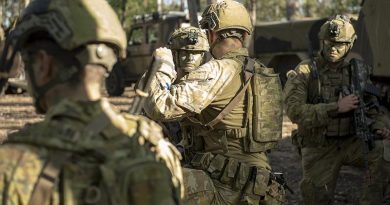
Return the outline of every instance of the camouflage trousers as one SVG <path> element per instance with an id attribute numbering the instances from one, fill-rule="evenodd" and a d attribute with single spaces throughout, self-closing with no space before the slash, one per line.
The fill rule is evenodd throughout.
<path id="1" fill-rule="evenodd" d="M 350 137 L 350 138 L 338 140 L 332 139 L 326 146 L 318 147 L 306 147 L 302 148 L 302 156 L 303 178 L 300 185 L 304 203 L 306 205 L 313 205 L 332 204 L 335 187 L 340 170 L 343 165 L 358 167 L 365 170 L 365 163 L 367 158 L 369 172 L 364 173 L 368 173 L 364 178 L 363 190 L 360 204 L 369 204 L 374 205 L 381 204 L 383 187 L 382 168 L 383 145 L 381 141 L 376 141 L 375 148 L 369 152 L 368 156 L 364 156 L 363 151 L 363 142 L 356 137 Z"/>
<path id="2" fill-rule="evenodd" d="M 225 160 L 226 163 L 221 165 L 225 170 L 213 171 L 210 172 L 210 168 L 204 170 L 198 169 L 183 168 L 183 173 L 185 192 L 185 196 L 183 204 L 188 205 L 219 205 L 238 204 L 253 205 L 281 205 L 285 203 L 285 190 L 277 182 L 270 179 L 270 171 L 264 168 L 252 167 L 253 173 L 254 174 L 244 173 L 243 164 L 238 168 L 233 170 L 229 169 L 231 160 Z"/>
<path id="3" fill-rule="evenodd" d="M 383 167 L 384 175 L 384 179 L 386 180 L 383 180 L 384 184 L 384 200 L 382 204 L 390 204 L 390 140 L 383 140 L 384 148 Z"/>

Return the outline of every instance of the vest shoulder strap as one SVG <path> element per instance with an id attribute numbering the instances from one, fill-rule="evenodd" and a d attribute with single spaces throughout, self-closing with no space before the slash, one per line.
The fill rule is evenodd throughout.
<path id="1" fill-rule="evenodd" d="M 204 125 L 210 129 L 214 129 L 212 128 L 223 119 L 226 115 L 230 113 L 237 104 L 242 98 L 250 83 L 250 80 L 254 74 L 254 70 L 255 60 L 254 60 L 250 58 L 246 58 L 245 61 L 245 66 L 243 71 L 245 76 L 245 83 L 243 87 L 239 92 L 214 119 Z"/>

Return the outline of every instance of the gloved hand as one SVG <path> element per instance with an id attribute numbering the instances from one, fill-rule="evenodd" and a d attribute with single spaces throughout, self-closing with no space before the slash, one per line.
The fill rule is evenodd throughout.
<path id="1" fill-rule="evenodd" d="M 168 75 L 171 79 L 175 79 L 176 77 L 175 65 L 174 65 L 172 53 L 170 49 L 163 47 L 159 47 L 161 48 L 156 49 L 153 55 L 154 55 L 156 65 L 158 66 L 158 71 L 163 72 L 163 73 Z"/>
<path id="2" fill-rule="evenodd" d="M 174 65 L 173 58 L 171 50 L 165 47 L 160 47 L 155 50 L 154 54 L 153 54 L 157 61 L 158 60 L 162 60 L 164 64 L 165 63 L 170 64 L 174 69 Z"/>

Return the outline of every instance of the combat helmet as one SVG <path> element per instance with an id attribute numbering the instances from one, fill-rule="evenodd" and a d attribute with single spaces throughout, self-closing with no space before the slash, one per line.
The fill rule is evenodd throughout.
<path id="1" fill-rule="evenodd" d="M 180 50 L 199 51 L 203 51 L 207 52 L 209 50 L 209 46 L 206 34 L 200 29 L 195 27 L 189 26 L 191 27 L 180 28 L 174 31 L 170 37 L 168 43 L 169 48 L 172 50 Z"/>
<path id="2" fill-rule="evenodd" d="M 35 0 L 30 3 L 23 12 L 15 28 L 9 35 L 7 39 L 8 43 L 13 48 L 14 52 L 18 51 L 31 36 L 39 32 L 46 32 L 52 40 L 54 40 L 62 49 L 72 51 L 82 48 L 87 48 L 91 44 L 98 45 L 86 54 L 80 54 L 79 58 L 82 64 L 91 63 L 103 64 L 108 70 L 113 66 L 106 63 L 101 59 L 113 50 L 115 54 L 121 57 L 125 57 L 126 53 L 126 35 L 122 28 L 119 20 L 116 14 L 110 6 L 105 0 Z M 105 49 L 107 44 L 111 49 Z M 5 61 L 3 55 L 2 64 Z"/>
<path id="3" fill-rule="evenodd" d="M 246 31 L 249 35 L 252 33 L 253 27 L 250 16 L 248 12 L 244 6 L 240 3 L 232 0 L 224 0 L 219 2 L 209 5 L 205 10 L 202 15 L 202 20 L 199 22 L 202 29 L 206 29 L 211 30 L 217 32 L 228 29 L 237 29 Z"/>
<path id="4" fill-rule="evenodd" d="M 15 27 L 8 36 L 6 42 L 0 65 L 2 72 L 8 72 L 11 66 L 16 53 L 22 49 L 28 41 L 36 44 L 31 48 L 40 48 L 48 50 L 53 54 L 59 57 L 64 58 L 61 63 L 67 64 L 64 68 L 59 70 L 55 77 L 44 85 L 39 85 L 34 81 L 34 77 L 30 78 L 31 84 L 31 94 L 35 101 L 35 106 L 40 114 L 44 112 L 39 102 L 47 91 L 57 85 L 68 82 L 80 73 L 83 67 L 88 64 L 100 65 L 110 72 L 118 56 L 125 57 L 126 45 L 126 36 L 124 31 L 116 14 L 109 4 L 104 0 L 34 0 L 25 9 Z M 45 48 L 43 44 L 38 43 L 40 39 L 55 43 Z M 30 76 L 34 74 L 30 69 L 26 69 Z"/>
<path id="5" fill-rule="evenodd" d="M 320 29 L 319 35 L 319 39 L 322 40 L 328 40 L 334 42 L 346 43 L 350 43 L 353 44 L 357 37 L 353 25 L 352 25 L 350 20 L 348 16 L 342 15 L 336 15 L 336 16 L 330 19 L 323 24 Z"/>

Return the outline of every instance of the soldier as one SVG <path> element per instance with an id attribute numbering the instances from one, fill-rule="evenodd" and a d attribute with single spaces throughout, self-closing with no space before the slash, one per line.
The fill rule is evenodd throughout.
<path id="1" fill-rule="evenodd" d="M 21 51 L 26 67 L 26 71 L 30 92 L 34 100 L 34 105 L 39 113 L 45 113 L 45 119 L 41 122 L 32 124 L 9 136 L 8 140 L 0 148 L 0 201 L 2 205 L 86 204 L 179 204 L 180 197 L 181 173 L 179 157 L 174 147 L 162 138 L 161 128 L 154 123 L 142 117 L 130 115 L 119 115 L 112 109 L 107 100 L 101 98 L 100 87 L 106 73 L 110 71 L 118 56 L 124 58 L 126 41 L 125 34 L 115 13 L 105 0 L 35 0 L 26 8 L 22 17 L 8 39 L 15 51 Z"/>
<path id="2" fill-rule="evenodd" d="M 177 73 L 176 82 L 179 82 L 183 76 L 187 74 L 197 68 L 205 62 L 206 58 L 206 52 L 208 52 L 209 46 L 206 34 L 200 29 L 195 27 L 189 26 L 191 27 L 180 28 L 175 30 L 170 37 L 168 43 L 168 47 L 172 52 L 175 65 L 175 69 Z M 168 129 L 166 131 L 168 134 L 172 143 L 176 144 L 180 143 L 181 139 L 181 132 L 179 123 L 176 121 L 171 122 L 163 122 L 164 126 Z M 169 78 L 164 86 L 170 86 L 170 80 Z M 181 148 L 180 144 L 177 146 Z"/>
<path id="3" fill-rule="evenodd" d="M 206 53 L 209 49 L 209 46 L 206 34 L 200 29 L 195 27 L 189 26 L 191 27 L 180 28 L 174 31 L 170 37 L 168 44 L 172 52 L 173 57 L 176 68 L 177 76 L 177 80 L 182 79 L 180 78 L 197 68 L 204 63 L 205 63 Z"/>
<path id="4" fill-rule="evenodd" d="M 281 136 L 282 114 L 281 86 L 278 76 L 270 69 L 265 67 L 260 63 L 248 57 L 248 50 L 245 46 L 252 31 L 252 25 L 249 14 L 243 5 L 235 1 L 227 0 L 209 5 L 204 12 L 200 23 L 202 28 L 206 30 L 211 53 L 214 59 L 187 73 L 178 81 L 171 51 L 165 48 L 160 48 L 155 51 L 155 57 L 164 60 L 152 81 L 151 93 L 144 108 L 147 115 L 156 120 L 172 120 L 183 119 L 181 126 L 186 159 L 186 168 L 183 172 L 186 190 L 184 204 L 283 204 L 285 200 L 284 188 L 277 182 L 278 178 L 271 171 L 266 152 L 276 146 L 276 142 Z"/>
<path id="5" fill-rule="evenodd" d="M 361 204 L 380 204 L 382 197 L 381 187 L 382 181 L 380 168 L 383 149 L 381 141 L 377 140 L 373 142 L 376 146 L 366 153 L 366 144 L 358 138 L 354 124 L 354 110 L 359 107 L 360 100 L 369 105 L 365 114 L 375 121 L 368 125 L 372 132 L 376 132 L 384 137 L 389 137 L 389 126 L 381 120 L 383 114 L 378 110 L 376 97 L 367 92 L 359 99 L 351 89 L 355 86 L 352 72 L 354 63 L 359 63 L 359 74 L 369 73 L 369 67 L 356 59 L 349 62 L 345 60 L 351 49 L 356 38 L 355 31 L 347 16 L 337 15 L 322 25 L 319 35 L 321 48 L 319 57 L 312 60 L 305 60 L 298 65 L 295 70 L 289 72 L 284 92 L 284 97 L 287 114 L 292 121 L 298 124 L 298 133 L 293 136 L 293 140 L 301 149 L 303 172 L 303 177 L 300 186 L 305 204 L 332 204 L 334 191 L 339 171 L 343 164 L 364 168 L 367 174 L 363 193 L 361 200 Z M 368 76 L 359 83 L 368 85 L 372 84 Z"/>

